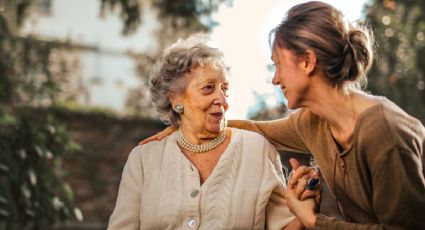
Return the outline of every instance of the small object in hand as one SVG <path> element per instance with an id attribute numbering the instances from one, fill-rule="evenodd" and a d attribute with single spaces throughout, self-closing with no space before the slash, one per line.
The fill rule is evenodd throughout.
<path id="1" fill-rule="evenodd" d="M 306 182 L 305 188 L 308 190 L 317 190 L 315 189 L 319 188 L 320 184 L 320 179 L 318 178 L 309 178 Z"/>

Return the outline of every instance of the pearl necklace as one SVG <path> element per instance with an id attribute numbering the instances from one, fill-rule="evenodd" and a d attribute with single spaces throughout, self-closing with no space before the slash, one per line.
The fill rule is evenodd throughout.
<path id="1" fill-rule="evenodd" d="M 181 127 L 177 132 L 177 142 L 185 149 L 193 153 L 201 153 L 209 151 L 216 148 L 225 141 L 225 135 L 226 137 L 225 131 L 219 135 L 211 141 L 205 144 L 202 144 L 198 145 L 190 143 L 184 136 Z"/>

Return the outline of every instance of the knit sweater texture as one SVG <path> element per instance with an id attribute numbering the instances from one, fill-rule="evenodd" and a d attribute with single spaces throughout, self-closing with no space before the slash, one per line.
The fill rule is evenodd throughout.
<path id="1" fill-rule="evenodd" d="M 232 137 L 230 143 L 206 181 L 201 186 L 199 174 L 195 166 L 186 158 L 177 145 L 175 133 L 162 140 L 134 148 L 129 156 L 122 175 L 116 206 L 111 216 L 108 229 L 246 229 L 281 229 L 294 218 L 285 204 L 284 195 L 286 188 L 279 156 L 275 148 L 264 138 L 258 134 L 244 130 L 232 129 Z"/>

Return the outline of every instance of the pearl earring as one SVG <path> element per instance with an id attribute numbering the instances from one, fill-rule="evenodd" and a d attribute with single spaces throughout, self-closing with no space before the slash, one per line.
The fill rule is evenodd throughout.
<path id="1" fill-rule="evenodd" d="M 176 104 L 173 109 L 176 113 L 181 114 L 182 114 L 184 110 L 184 106 L 181 104 Z"/>

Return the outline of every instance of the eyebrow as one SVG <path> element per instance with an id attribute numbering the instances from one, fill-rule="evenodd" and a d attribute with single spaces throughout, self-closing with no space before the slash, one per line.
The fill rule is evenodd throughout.
<path id="1" fill-rule="evenodd" d="M 215 79 L 213 78 L 207 78 L 209 79 L 205 79 L 201 81 L 197 82 L 198 83 L 194 86 L 198 87 L 203 84 L 208 83 L 215 82 Z"/>
<path id="2" fill-rule="evenodd" d="M 215 78 L 208 78 L 210 79 L 206 79 L 202 81 L 197 83 L 195 86 L 196 87 L 198 87 L 203 84 L 208 83 L 213 83 L 217 81 Z M 229 84 L 229 80 L 226 80 L 222 83 L 226 84 Z"/>

